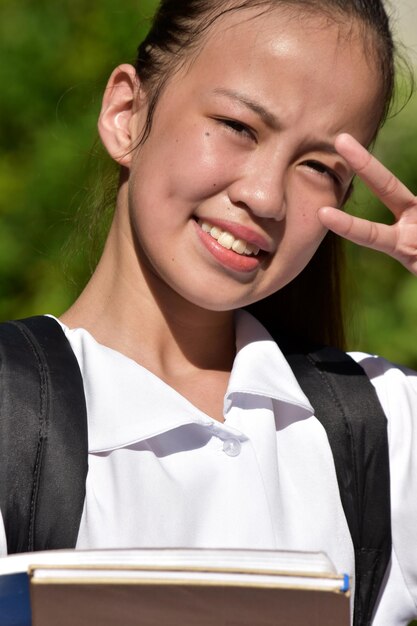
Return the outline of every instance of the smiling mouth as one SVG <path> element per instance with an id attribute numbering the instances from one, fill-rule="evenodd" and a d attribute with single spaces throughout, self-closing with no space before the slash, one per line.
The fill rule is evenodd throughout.
<path id="1" fill-rule="evenodd" d="M 256 256 L 260 253 L 260 248 L 242 239 L 235 238 L 231 233 L 211 224 L 208 222 L 202 220 L 198 220 L 198 224 L 202 230 L 216 240 L 219 245 L 228 250 L 231 250 L 236 253 L 243 256 Z"/>

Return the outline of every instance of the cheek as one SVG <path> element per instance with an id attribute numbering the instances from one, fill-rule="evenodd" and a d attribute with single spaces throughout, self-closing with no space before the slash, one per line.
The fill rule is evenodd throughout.
<path id="1" fill-rule="evenodd" d="M 295 197 L 294 195 L 287 208 L 285 221 L 282 225 L 282 230 L 276 253 L 269 268 L 275 288 L 279 288 L 291 281 L 304 269 L 316 252 L 327 231 L 318 219 L 318 205 L 312 203 L 310 195 L 300 193 Z"/>
<path id="2" fill-rule="evenodd" d="M 216 142 L 210 136 L 199 136 L 190 141 L 183 140 L 179 142 L 170 162 L 170 177 L 171 189 L 173 196 L 185 199 L 195 203 L 199 203 L 223 192 L 233 180 L 233 175 L 237 168 L 236 164 L 227 155 L 224 150 L 220 150 Z"/>
<path id="3" fill-rule="evenodd" d="M 297 184 L 299 185 L 292 185 L 289 192 L 286 219 L 286 232 L 297 247 L 303 246 L 308 249 L 317 247 L 327 232 L 318 217 L 318 210 L 324 205 L 334 204 L 335 198 L 333 194 L 329 193 L 324 193 L 320 190 L 316 189 L 312 186 Z"/>
<path id="4" fill-rule="evenodd" d="M 197 203 L 214 195 L 227 186 L 233 166 L 230 161 L 224 153 L 224 149 L 220 150 L 219 143 L 210 131 L 200 127 L 178 127 L 174 131 L 165 126 L 152 135 L 143 147 L 138 157 L 133 174 L 138 185 L 144 185 L 159 197 L 169 198 L 175 201 L 176 198 L 191 203 Z"/>

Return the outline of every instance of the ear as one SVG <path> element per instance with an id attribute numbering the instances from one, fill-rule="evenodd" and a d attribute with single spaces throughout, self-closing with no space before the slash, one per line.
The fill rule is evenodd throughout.
<path id="1" fill-rule="evenodd" d="M 111 157 L 117 162 L 128 168 L 132 159 L 132 148 L 137 137 L 137 130 L 134 115 L 137 110 L 140 93 L 140 82 L 134 67 L 128 64 L 124 64 L 117 67 L 113 72 L 108 82 L 104 95 L 98 123 L 99 134 L 104 145 Z"/>

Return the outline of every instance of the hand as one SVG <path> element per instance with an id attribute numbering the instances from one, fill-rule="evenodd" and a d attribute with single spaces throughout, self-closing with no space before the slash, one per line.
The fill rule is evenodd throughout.
<path id="1" fill-rule="evenodd" d="M 392 225 L 386 225 L 359 218 L 332 207 L 324 207 L 319 210 L 319 218 L 323 225 L 337 234 L 355 243 L 386 253 L 399 261 L 411 272 L 417 275 L 417 197 L 386 168 L 351 136 L 347 134 L 341 134 L 336 138 L 335 146 L 338 152 L 347 162 L 353 170 L 382 202 L 388 207 L 397 221 Z"/>

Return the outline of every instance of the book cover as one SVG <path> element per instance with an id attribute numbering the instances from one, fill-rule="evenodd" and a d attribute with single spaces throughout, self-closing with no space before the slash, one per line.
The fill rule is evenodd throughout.
<path id="1" fill-rule="evenodd" d="M 346 626 L 350 625 L 349 580 L 346 575 L 338 574 L 326 555 L 318 553 L 238 550 L 147 549 L 143 550 L 57 551 L 10 556 L 0 560 L 0 622 L 6 626 L 89 626 L 94 623 L 106 626 L 220 626 L 290 626 Z"/>

